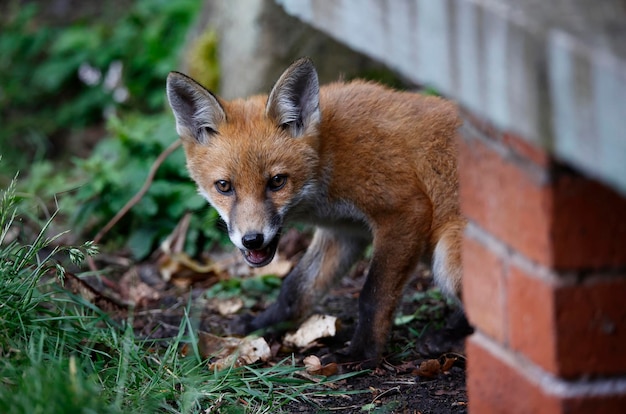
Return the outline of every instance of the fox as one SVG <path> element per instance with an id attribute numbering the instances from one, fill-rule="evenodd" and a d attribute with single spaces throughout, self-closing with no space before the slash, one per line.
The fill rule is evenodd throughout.
<path id="1" fill-rule="evenodd" d="M 356 328 L 347 348 L 346 358 L 362 367 L 374 367 L 380 363 L 391 330 L 394 313 L 410 276 L 421 259 L 430 264 L 434 281 L 444 293 L 461 302 L 461 241 L 466 222 L 459 209 L 456 135 L 461 123 L 456 104 L 443 98 L 389 88 L 375 82 L 362 80 L 340 81 L 320 86 L 316 69 L 312 61 L 305 57 L 296 61 L 282 73 L 268 94 L 226 101 L 182 73 L 170 72 L 166 84 L 167 99 L 174 115 L 177 133 L 182 141 L 188 170 L 200 193 L 217 211 L 226 224 L 229 237 L 251 267 L 265 266 L 273 260 L 283 230 L 287 224 L 297 222 L 316 226 L 311 243 L 299 261 L 284 279 L 277 300 L 250 320 L 248 331 L 258 331 L 286 322 L 301 323 L 329 290 L 363 255 L 368 246 L 372 246 L 371 259 L 359 298 Z"/>

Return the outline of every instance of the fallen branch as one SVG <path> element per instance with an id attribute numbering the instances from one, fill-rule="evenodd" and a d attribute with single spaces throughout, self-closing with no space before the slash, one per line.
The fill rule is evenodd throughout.
<path id="1" fill-rule="evenodd" d="M 132 207 L 138 203 L 148 190 L 152 183 L 155 175 L 159 167 L 169 155 L 181 145 L 181 140 L 179 139 L 175 141 L 160 154 L 151 166 L 147 177 L 142 187 L 117 213 L 96 235 L 93 240 L 94 244 L 98 244 L 108 231 L 110 231 Z M 88 258 L 88 262 L 89 266 L 92 271 L 98 271 L 92 258 Z"/>

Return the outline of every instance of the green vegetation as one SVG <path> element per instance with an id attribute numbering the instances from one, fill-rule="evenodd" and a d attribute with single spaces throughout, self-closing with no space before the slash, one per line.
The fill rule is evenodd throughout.
<path id="1" fill-rule="evenodd" d="M 224 299 L 237 298 L 241 299 L 246 307 L 250 307 L 262 300 L 269 302 L 276 300 L 281 283 L 281 279 L 275 275 L 268 274 L 245 279 L 237 278 L 230 278 L 216 283 L 206 291 L 207 298 L 215 298 Z"/>
<path id="2" fill-rule="evenodd" d="M 187 31 L 201 4 L 195 0 L 137 0 L 126 15 L 114 23 L 102 21 L 76 22 L 67 27 L 55 27 L 42 22 L 35 6 L 17 7 L 2 21 L 0 43 L 0 114 L 3 126 L 0 130 L 0 146 L 4 160 L 0 167 L 0 185 L 6 186 L 17 170 L 24 179 L 20 183 L 20 192 L 36 195 L 46 205 L 56 202 L 76 237 L 92 238 L 143 186 L 151 166 L 160 154 L 177 139 L 173 119 L 165 104 L 165 79 L 169 71 L 177 68 Z M 216 242 L 224 240 L 223 232 L 216 229 L 217 215 L 198 194 L 185 169 L 182 151 L 177 149 L 159 168 L 147 193 L 106 237 L 108 248 L 127 247 L 135 259 L 145 258 L 173 229 L 186 211 L 194 211 L 185 249 L 192 255 Z M 217 87 L 218 78 L 215 35 L 209 32 L 193 45 L 193 66 L 200 76 L 203 61 L 206 73 L 202 76 L 212 89 Z M 93 134 L 101 136 L 87 158 L 83 154 L 94 144 L 86 145 Z M 71 157 L 79 148 L 83 158 Z"/>
<path id="3" fill-rule="evenodd" d="M 163 0 L 143 0 L 137 2 L 125 17 L 114 24 L 103 22 L 77 22 L 68 27 L 54 27 L 39 23 L 36 6 L 19 6 L 3 24 L 0 40 L 0 112 L 4 121 L 0 141 L 0 146 L 6 150 L 5 144 L 17 144 L 37 156 L 57 135 L 96 124 L 103 119 L 105 113 L 127 108 L 144 112 L 162 111 L 164 102 L 163 83 L 168 72 L 177 66 L 178 58 L 189 24 L 201 3 L 194 0 L 171 1 Z M 21 159 L 17 167 L 24 167 L 29 159 Z"/>
<path id="4" fill-rule="evenodd" d="M 173 126 L 173 121 L 168 113 L 148 117 L 134 114 L 121 119 L 112 118 L 109 123 L 109 130 L 115 138 L 101 141 L 87 160 L 75 160 L 78 174 L 91 178 L 72 194 L 72 201 L 78 206 L 73 217 L 73 227 L 77 231 L 104 223 L 118 212 L 143 186 L 152 164 L 159 154 L 177 139 Z M 169 156 L 160 167 L 148 191 L 108 237 L 119 245 L 126 244 L 137 260 L 146 257 L 174 228 L 186 211 L 192 211 L 190 230 L 187 235 L 187 252 L 193 255 L 208 242 L 225 237 L 215 226 L 218 216 L 197 193 L 195 185 L 189 178 L 185 168 L 184 155 L 180 149 Z"/>
<path id="5" fill-rule="evenodd" d="M 23 206 L 12 183 L 0 196 L 0 357 L 0 413 L 59 413 L 186 412 L 279 412 L 288 401 L 305 401 L 314 396 L 331 394 L 330 389 L 323 389 L 324 380 L 319 386 L 297 376 L 300 369 L 288 360 L 270 368 L 257 368 L 250 366 L 221 371 L 210 371 L 199 356 L 195 346 L 190 346 L 192 355 L 182 358 L 179 348 L 183 342 L 196 343 L 189 318 L 183 319 L 178 336 L 166 342 L 145 342 L 135 337 L 132 327 L 132 313 L 127 320 L 116 321 L 80 296 L 75 296 L 60 287 L 67 275 L 62 262 L 77 264 L 98 251 L 90 242 L 78 247 L 55 247 L 56 237 L 46 237 L 53 219 L 48 220 L 32 241 L 20 240 L 20 231 L 23 218 L 19 212 Z"/>

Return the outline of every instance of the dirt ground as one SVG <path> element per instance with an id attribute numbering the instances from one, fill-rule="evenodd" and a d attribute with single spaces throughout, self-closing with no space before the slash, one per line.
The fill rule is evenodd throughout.
<path id="1" fill-rule="evenodd" d="M 461 314 L 455 304 L 444 298 L 433 288 L 429 270 L 420 266 L 409 282 L 399 309 L 383 362 L 378 369 L 334 383 L 336 390 L 347 392 L 336 396 L 291 403 L 284 410 L 299 413 L 463 413 L 467 412 L 463 339 L 470 328 L 459 323 Z M 240 276 L 244 272 L 238 251 L 220 255 L 220 263 L 231 263 L 216 272 L 192 272 L 180 263 L 172 264 L 174 256 L 155 258 L 141 265 L 129 267 L 121 278 L 112 277 L 103 285 L 101 279 L 89 281 L 96 291 L 108 290 L 110 294 L 136 303 L 134 319 L 136 333 L 141 337 L 167 338 L 176 336 L 186 308 L 190 306 L 194 329 L 220 336 L 240 335 L 245 320 L 265 308 L 272 300 L 272 292 L 262 292 L 255 297 L 248 297 L 246 292 L 224 300 L 219 294 L 211 296 L 207 292 L 215 291 L 216 284 L 229 285 L 226 281 L 236 273 L 239 280 L 252 276 Z M 357 318 L 358 296 L 367 272 L 367 261 L 362 261 L 319 305 L 316 312 L 338 317 L 337 332 L 334 337 L 321 338 L 303 350 L 288 348 L 282 343 L 282 335 L 265 335 L 272 352 L 272 358 L 264 364 L 275 363 L 293 354 L 299 364 L 306 356 L 315 355 L 323 359 L 344 348 L 351 337 Z M 284 250 L 291 251 L 280 267 L 292 266 L 306 245 L 297 235 Z M 233 298 L 244 304 L 233 311 L 226 311 L 215 303 L 232 302 Z M 162 269 L 171 267 L 171 280 L 163 281 Z M 344 372 L 344 366 L 338 365 L 338 373 Z"/>

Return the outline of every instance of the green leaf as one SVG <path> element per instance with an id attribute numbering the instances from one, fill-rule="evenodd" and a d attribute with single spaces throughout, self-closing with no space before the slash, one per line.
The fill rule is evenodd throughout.
<path id="1" fill-rule="evenodd" d="M 128 240 L 127 245 L 135 258 L 143 258 L 147 256 L 151 253 L 156 237 L 158 233 L 158 229 L 154 227 L 141 227 L 133 232 L 131 236 Z"/>
<path id="2" fill-rule="evenodd" d="M 73 54 L 80 50 L 93 51 L 97 51 L 102 44 L 103 40 L 101 27 L 98 25 L 90 25 L 89 27 L 85 26 L 71 26 L 62 31 L 53 43 L 49 53 L 54 54 Z"/>

